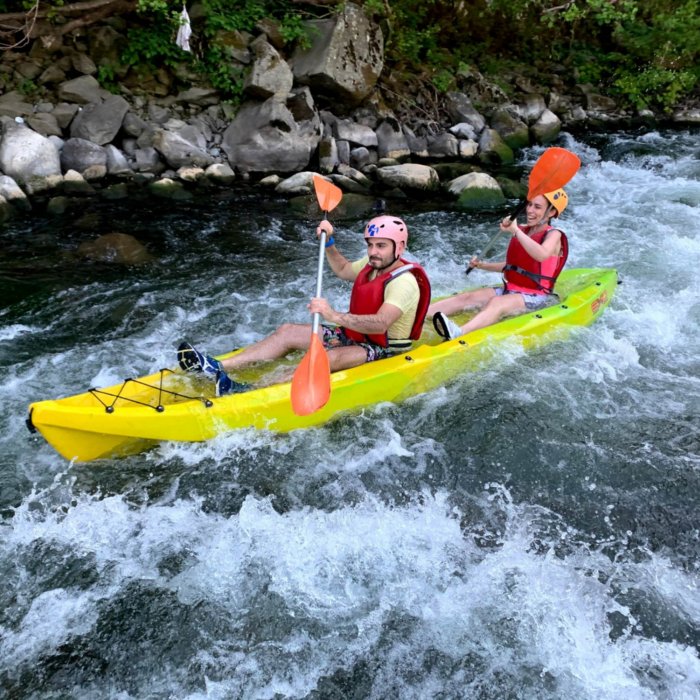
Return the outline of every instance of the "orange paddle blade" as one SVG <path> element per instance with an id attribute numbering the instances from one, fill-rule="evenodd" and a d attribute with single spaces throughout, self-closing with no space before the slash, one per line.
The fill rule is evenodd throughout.
<path id="1" fill-rule="evenodd" d="M 529 187 L 527 199 L 530 201 L 537 196 L 559 189 L 568 183 L 580 168 L 581 163 L 579 157 L 564 148 L 552 147 L 546 150 L 534 165 L 529 177 L 528 183 Z"/>
<path id="2" fill-rule="evenodd" d="M 326 180 L 321 175 L 313 174 L 313 182 L 319 207 L 325 213 L 332 211 L 338 205 L 341 200 L 343 195 L 342 190 L 331 182 Z"/>
<path id="3" fill-rule="evenodd" d="M 291 402 L 294 413 L 301 416 L 313 413 L 321 408 L 328 402 L 330 395 L 330 368 L 328 356 L 318 335 L 313 333 L 309 349 L 294 373 L 291 384 Z"/>

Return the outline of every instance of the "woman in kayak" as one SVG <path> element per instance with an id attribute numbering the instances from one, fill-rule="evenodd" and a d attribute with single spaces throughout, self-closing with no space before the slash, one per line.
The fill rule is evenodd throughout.
<path id="1" fill-rule="evenodd" d="M 566 262 L 568 254 L 568 243 L 565 233 L 551 225 L 551 219 L 560 215 L 567 206 L 568 197 L 562 188 L 533 198 L 526 206 L 526 225 L 521 227 L 513 220 L 506 218 L 500 224 L 501 231 L 510 233 L 512 237 L 503 262 L 485 262 L 474 256 L 469 265 L 482 270 L 503 273 L 504 285 L 498 288 L 486 287 L 461 293 L 434 303 L 429 307 L 428 316 L 432 318 L 436 332 L 446 340 L 450 340 L 475 330 L 491 325 L 506 317 L 540 309 L 558 303 L 559 299 L 553 290 L 557 278 Z M 478 313 L 461 327 L 447 317 L 451 314 L 474 308 L 479 309 Z"/>
<path id="2" fill-rule="evenodd" d="M 332 225 L 325 219 L 316 230 L 319 237 L 324 230 L 328 235 L 326 246 L 326 258 L 333 272 L 341 279 L 354 282 L 348 312 L 335 311 L 325 298 L 312 298 L 308 306 L 310 313 L 319 313 L 323 319 L 333 325 L 320 325 L 319 333 L 328 354 L 331 371 L 338 371 L 407 351 L 420 335 L 430 300 L 430 283 L 422 267 L 401 257 L 407 247 L 408 233 L 405 223 L 396 217 L 385 215 L 370 220 L 364 230 L 368 254 L 354 262 L 350 262 L 336 249 Z M 188 343 L 182 343 L 178 349 L 178 361 L 183 370 L 202 373 L 216 381 L 216 396 L 245 391 L 248 387 L 232 380 L 226 372 L 251 363 L 281 358 L 291 351 L 309 349 L 312 325 L 285 323 L 269 336 L 243 350 L 234 356 L 220 361 L 199 351 Z"/>

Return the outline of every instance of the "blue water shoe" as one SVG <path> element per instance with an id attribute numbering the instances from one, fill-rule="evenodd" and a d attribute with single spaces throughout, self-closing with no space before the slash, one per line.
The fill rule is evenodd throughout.
<path id="1" fill-rule="evenodd" d="M 222 371 L 222 367 L 219 361 L 208 355 L 201 353 L 189 343 L 183 341 L 178 348 L 178 361 L 182 370 L 189 372 L 201 372 L 211 379 L 216 379 L 218 371 Z"/>
<path id="2" fill-rule="evenodd" d="M 252 388 L 250 385 L 238 382 L 230 378 L 225 371 L 221 370 L 216 373 L 216 396 L 219 397 L 234 393 L 239 393 L 247 391 Z"/>

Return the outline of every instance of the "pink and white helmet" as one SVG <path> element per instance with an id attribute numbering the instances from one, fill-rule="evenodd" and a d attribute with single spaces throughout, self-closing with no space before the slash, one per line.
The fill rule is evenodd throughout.
<path id="1" fill-rule="evenodd" d="M 364 238 L 374 237 L 391 239 L 397 245 L 397 252 L 401 252 L 407 247 L 408 233 L 407 227 L 402 219 L 393 216 L 383 215 L 371 219 L 367 224 L 364 231 Z M 403 248 L 399 251 L 398 244 L 403 243 Z"/>

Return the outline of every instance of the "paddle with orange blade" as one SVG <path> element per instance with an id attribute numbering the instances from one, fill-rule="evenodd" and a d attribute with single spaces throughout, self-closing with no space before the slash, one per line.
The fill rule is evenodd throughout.
<path id="1" fill-rule="evenodd" d="M 519 204 L 509 217 L 513 221 L 524 210 L 528 202 L 536 197 L 563 187 L 571 180 L 580 167 L 581 163 L 579 157 L 564 148 L 552 147 L 545 150 L 533 167 L 529 175 L 527 199 Z M 489 241 L 483 253 L 476 255 L 486 256 L 501 233 L 500 229 Z M 474 268 L 470 266 L 466 270 L 467 276 Z"/>
<path id="2" fill-rule="evenodd" d="M 330 396 L 330 368 L 328 356 L 318 335 L 321 314 L 314 312 L 309 349 L 294 373 L 291 384 L 291 400 L 293 411 L 298 415 L 308 415 L 322 408 L 327 402 Z M 313 177 L 314 188 L 319 206 L 323 213 L 323 218 L 327 221 L 327 214 L 339 204 L 342 198 L 342 190 L 316 173 Z M 326 232 L 322 231 L 319 245 L 317 279 L 315 297 L 321 297 L 323 270 L 325 256 Z"/>

